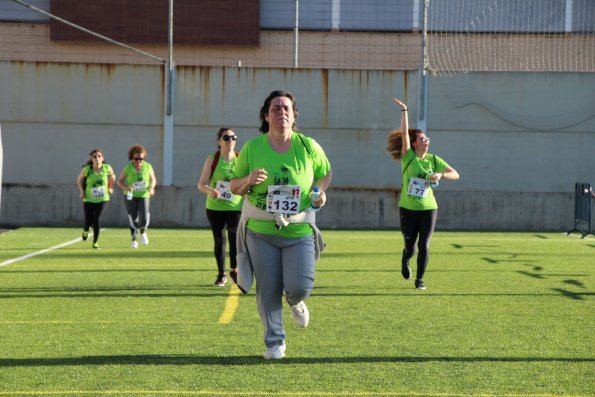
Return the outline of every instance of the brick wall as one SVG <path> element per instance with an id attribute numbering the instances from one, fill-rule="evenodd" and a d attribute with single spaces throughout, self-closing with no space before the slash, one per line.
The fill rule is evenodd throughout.
<path id="1" fill-rule="evenodd" d="M 538 36 L 534 35 L 454 35 L 438 35 L 429 37 L 428 46 L 431 68 L 437 72 L 450 71 L 548 71 L 595 72 L 595 36 L 561 35 Z M 421 35 L 417 33 L 327 32 L 304 31 L 299 33 L 298 64 L 299 68 L 398 70 L 415 70 L 421 65 Z M 121 64 L 154 64 L 156 61 L 121 47 L 107 43 L 56 42 L 50 40 L 49 24 L 0 23 L 0 60 L 12 60 L 38 62 L 110 63 Z M 181 66 L 216 66 L 237 67 L 239 63 L 245 67 L 293 68 L 295 56 L 295 37 L 292 31 L 261 30 L 259 34 L 260 46 L 252 48 L 237 46 L 205 46 L 182 44 L 174 45 L 174 62 Z M 144 44 L 136 47 L 164 59 L 169 55 L 166 45 Z"/>

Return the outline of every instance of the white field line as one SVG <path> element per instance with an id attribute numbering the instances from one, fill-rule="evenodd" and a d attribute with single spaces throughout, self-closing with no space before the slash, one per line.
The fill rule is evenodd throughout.
<path id="1" fill-rule="evenodd" d="M 72 244 L 80 241 L 83 239 L 80 237 L 75 239 L 55 246 L 35 252 L 15 258 L 7 260 L 1 263 L 0 262 L 0 267 L 6 266 L 16 262 L 22 261 L 38 255 L 39 255 L 61 248 Z M 93 235 L 90 232 L 89 236 Z"/>

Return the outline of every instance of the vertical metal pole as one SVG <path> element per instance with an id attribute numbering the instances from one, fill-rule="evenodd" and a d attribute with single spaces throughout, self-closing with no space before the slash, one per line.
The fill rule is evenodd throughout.
<path id="1" fill-rule="evenodd" d="M 572 16 L 573 4 L 573 0 L 566 0 L 565 9 L 565 24 L 564 22 L 565 28 L 565 33 L 569 34 L 570 33 L 572 32 Z"/>
<path id="2" fill-rule="evenodd" d="M 294 41 L 294 68 L 298 68 L 299 45 L 299 0 L 295 0 L 295 8 Z"/>
<path id="3" fill-rule="evenodd" d="M 427 127 L 428 89 L 428 70 L 429 64 L 427 48 L 428 17 L 430 0 L 424 0 L 423 11 L 423 21 L 422 44 L 422 66 L 420 72 L 420 90 L 418 128 L 422 130 L 428 135 Z"/>
<path id="4" fill-rule="evenodd" d="M 174 129 L 174 93 L 175 71 L 173 60 L 173 4 L 174 0 L 169 0 L 168 37 L 169 58 L 164 66 L 165 82 L 166 86 L 164 91 L 166 96 L 164 114 L 163 141 L 163 186 L 171 186 L 173 183 L 173 151 Z"/>
<path id="5" fill-rule="evenodd" d="M 169 0 L 169 6 L 168 29 L 168 49 L 169 53 L 168 60 L 168 80 L 168 103 L 166 115 L 171 115 L 172 111 L 171 85 L 172 83 L 171 76 L 173 69 L 173 7 L 173 0 Z"/>
<path id="6" fill-rule="evenodd" d="M 340 27 L 340 16 L 341 0 L 332 0 L 331 24 L 331 30 L 339 31 Z"/>

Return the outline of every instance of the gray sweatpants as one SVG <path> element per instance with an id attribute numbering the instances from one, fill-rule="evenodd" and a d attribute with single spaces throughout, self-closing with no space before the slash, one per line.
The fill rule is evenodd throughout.
<path id="1" fill-rule="evenodd" d="M 150 203 L 150 198 L 134 198 L 128 201 L 125 195 L 123 197 L 129 220 L 131 230 L 139 229 L 142 231 L 149 227 L 150 217 L 149 207 Z"/>
<path id="2" fill-rule="evenodd" d="M 285 334 L 283 326 L 283 291 L 291 304 L 296 304 L 308 297 L 313 289 L 315 274 L 315 260 L 314 239 L 313 235 L 300 238 L 288 238 L 257 233 L 247 230 L 246 242 L 252 265 L 256 282 L 256 296 L 258 309 L 264 328 L 264 342 L 267 348 L 273 347 L 282 343 L 285 339 Z"/>

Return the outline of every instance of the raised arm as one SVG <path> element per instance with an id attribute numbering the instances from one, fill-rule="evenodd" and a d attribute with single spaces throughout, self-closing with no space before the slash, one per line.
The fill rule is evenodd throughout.
<path id="1" fill-rule="evenodd" d="M 398 99 L 393 98 L 393 102 L 399 106 L 401 110 L 401 127 L 400 127 L 402 134 L 402 156 L 405 156 L 408 151 L 411 147 L 411 145 L 408 132 L 409 128 L 408 119 L 408 109 L 407 105 Z"/>

